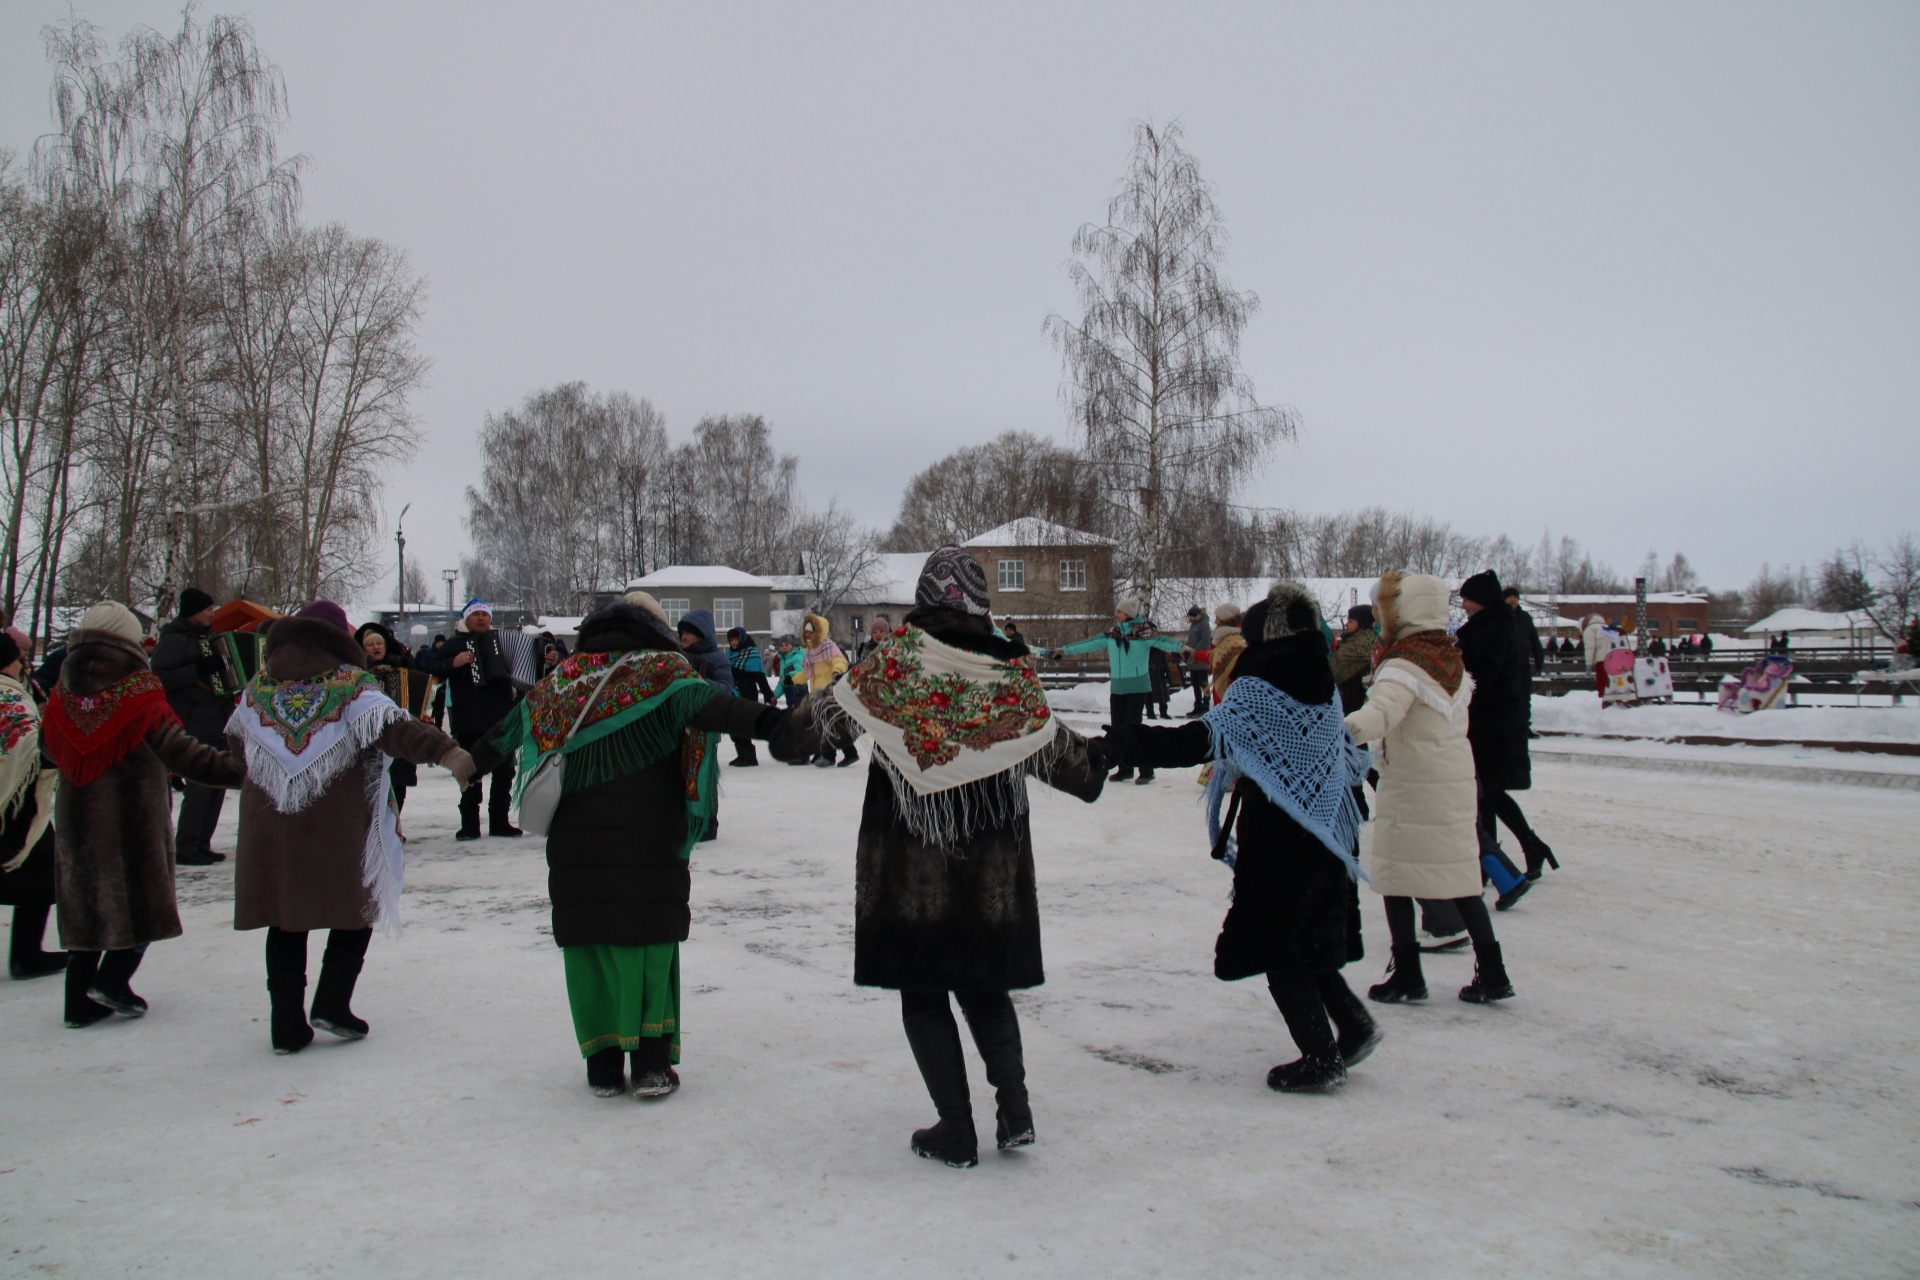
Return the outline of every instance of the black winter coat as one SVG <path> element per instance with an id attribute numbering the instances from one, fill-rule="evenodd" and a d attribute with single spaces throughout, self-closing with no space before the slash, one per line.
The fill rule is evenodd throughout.
<path id="1" fill-rule="evenodd" d="M 169 703 L 189 735 L 207 745 L 225 748 L 225 727 L 236 701 L 231 697 L 215 695 L 206 683 L 201 642 L 212 634 L 210 628 L 178 619 L 163 625 L 151 659 L 151 668 L 165 689 Z"/>
<path id="2" fill-rule="evenodd" d="M 1530 709 L 1531 677 L 1526 656 L 1521 649 L 1520 634 L 1505 606 L 1483 608 L 1466 620 L 1455 637 L 1467 671 L 1475 683 L 1469 714 L 1468 735 L 1474 758 L 1477 779 L 1484 790 L 1517 791 L 1530 788 L 1530 760 L 1527 737 Z"/>
<path id="3" fill-rule="evenodd" d="M 1235 830 L 1237 849 L 1232 901 L 1215 945 L 1215 976 L 1230 981 L 1266 973 L 1297 975 L 1334 971 L 1364 956 L 1357 885 L 1338 858 L 1268 798 L 1254 782 L 1244 779 L 1237 786 L 1241 804 Z M 1335 691 L 1325 642 L 1316 631 L 1253 646 L 1244 652 L 1234 668 L 1234 680 L 1261 679 L 1305 704 L 1330 703 Z M 1211 735 L 1204 721 L 1178 727 L 1134 729 L 1128 755 L 1147 767 L 1185 767 L 1212 759 Z"/>
<path id="4" fill-rule="evenodd" d="M 678 853 L 686 841 L 688 817 L 680 755 L 674 751 L 652 766 L 563 797 L 555 811 L 546 846 L 554 939 L 562 947 L 592 945 L 637 946 L 686 940 L 690 926 L 690 870 Z M 672 638 L 631 616 L 641 614 L 633 605 L 616 605 L 584 623 L 577 648 L 581 653 L 676 649 Z M 710 701 L 692 717 L 692 728 L 734 736 L 767 738 L 787 713 L 714 692 Z M 505 758 L 490 738 L 472 751 L 481 775 L 494 768 Z"/>
<path id="5" fill-rule="evenodd" d="M 962 848 L 951 852 L 919 842 L 898 817 L 892 786 L 877 761 L 870 765 L 856 852 L 854 980 L 858 985 L 922 991 L 996 992 L 1040 986 L 1044 981 L 1032 840 L 1028 816 L 1024 812 L 1005 825 L 977 832 Z M 1026 653 L 1026 645 L 993 636 L 987 620 L 942 609 L 919 609 L 904 619 L 949 645 L 1006 659 Z M 1062 725 L 1057 731 L 1068 740 L 1040 780 L 1090 803 L 1099 796 L 1105 781 L 1104 762 L 1090 758 L 1083 740 Z M 817 702 L 811 698 L 793 714 L 809 720 Z"/>
<path id="6" fill-rule="evenodd" d="M 1543 669 L 1545 650 L 1536 625 L 1531 616 L 1524 608 L 1512 607 L 1513 616 L 1523 662 L 1530 662 L 1532 673 L 1537 674 Z"/>
<path id="7" fill-rule="evenodd" d="M 422 651 L 415 660 L 415 668 L 441 679 L 450 699 L 449 724 L 453 736 L 467 744 L 492 730 L 512 709 L 519 696 L 511 682 L 484 684 L 476 682 L 474 665 L 453 668 L 455 655 L 472 650 L 474 635 L 459 631 L 438 648 Z"/>

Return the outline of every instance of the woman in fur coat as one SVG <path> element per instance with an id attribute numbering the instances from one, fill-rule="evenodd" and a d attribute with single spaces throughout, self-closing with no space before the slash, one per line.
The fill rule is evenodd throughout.
<path id="1" fill-rule="evenodd" d="M 41 751 L 40 709 L 27 673 L 20 633 L 10 627 L 0 634 L 0 903 L 13 906 L 8 966 L 11 979 L 25 980 L 61 972 L 66 968 L 67 955 L 42 949 L 48 919 L 56 899 L 55 837 L 51 826 L 58 775 Z"/>
<path id="2" fill-rule="evenodd" d="M 388 770 L 389 759 L 444 765 L 463 787 L 472 777 L 472 759 L 445 733 L 409 715 L 382 691 L 338 604 L 322 600 L 274 623 L 267 634 L 262 670 L 247 686 L 226 726 L 231 755 L 246 762 L 237 853 L 234 926 L 239 931 L 266 928 L 265 960 L 271 1011 L 270 1036 L 275 1053 L 295 1054 L 312 1042 L 316 1026 L 344 1039 L 365 1038 L 369 1025 L 351 1012 L 350 1001 L 376 923 L 396 933 L 404 857 Z M 322 928 L 329 934 L 309 1019 L 306 1008 L 309 933 Z"/>
<path id="3" fill-rule="evenodd" d="M 677 1089 L 680 1033 L 680 948 L 691 928 L 689 856 L 715 814 L 718 735 L 770 739 L 775 760 L 811 753 L 813 742 L 797 742 L 784 730 L 790 713 L 725 693 L 695 672 L 653 598 L 637 591 L 583 620 L 575 652 L 544 678 L 476 749 L 477 768 L 484 773 L 517 754 L 522 794 L 538 768 L 557 753 L 563 760 L 563 793 L 550 819 L 546 846 L 554 939 L 562 952 L 576 1039 L 593 1093 L 609 1098 L 626 1092 L 625 1059 L 631 1055 L 633 1097 L 660 1098 Z"/>
<path id="4" fill-rule="evenodd" d="M 940 1119 L 912 1136 L 911 1150 L 956 1168 L 976 1165 L 978 1147 L 962 1047 L 948 996 L 955 993 L 997 1096 L 996 1146 L 1004 1150 L 1035 1141 L 1019 1029 L 1009 991 L 1039 986 L 1044 979 L 1026 780 L 1030 776 L 1089 802 L 1101 794 L 1107 760 L 1102 753 L 1052 718 L 1024 645 L 993 634 L 984 572 L 968 552 L 949 546 L 931 555 L 916 586 L 916 608 L 827 696 L 809 698 L 796 714 L 802 723 L 850 719 L 871 733 L 875 745 L 857 840 L 854 982 L 901 991 L 904 1031 Z"/>
<path id="5" fill-rule="evenodd" d="M 211 787 L 237 788 L 244 774 L 226 753 L 197 741 L 186 733 L 149 666 L 138 620 L 123 604 L 104 602 L 89 609 L 74 632 L 42 722 L 42 738 L 60 773 L 55 813 L 59 933 L 67 951 L 66 1022 L 71 1028 L 89 1027 L 116 1012 L 138 1018 L 149 1007 L 129 986 L 148 944 L 182 935 L 175 897 L 175 870 L 168 773 Z"/>
<path id="6" fill-rule="evenodd" d="M 1466 736 L 1472 684 L 1447 630 L 1449 592 L 1437 577 L 1389 572 L 1376 585 L 1374 606 L 1383 639 L 1367 704 L 1344 719 L 1357 743 L 1379 743 L 1379 781 L 1369 870 L 1372 889 L 1384 896 L 1392 946 L 1388 980 L 1369 989 L 1369 998 L 1385 1003 L 1427 999 L 1415 929 L 1414 898 L 1450 900 L 1464 921 L 1476 955 L 1476 978 L 1459 992 L 1461 1000 L 1482 1003 L 1514 996 L 1482 893 L 1473 755 Z"/>
<path id="7" fill-rule="evenodd" d="M 1271 1069 L 1266 1082 L 1278 1092 L 1319 1092 L 1344 1083 L 1348 1067 L 1369 1056 L 1382 1037 L 1378 1027 L 1338 972 L 1363 956 L 1357 880 L 1357 835 L 1360 817 L 1353 793 L 1364 765 L 1342 722 L 1317 602 L 1301 584 L 1283 580 L 1245 614 L 1241 633 L 1249 638 L 1223 702 L 1200 722 L 1175 729 L 1114 727 L 1108 740 L 1118 758 L 1145 766 L 1185 767 L 1213 760 L 1207 810 L 1216 856 L 1231 862 L 1234 876 L 1232 902 L 1215 947 L 1215 976 L 1228 982 L 1262 974 L 1302 1057 Z"/>

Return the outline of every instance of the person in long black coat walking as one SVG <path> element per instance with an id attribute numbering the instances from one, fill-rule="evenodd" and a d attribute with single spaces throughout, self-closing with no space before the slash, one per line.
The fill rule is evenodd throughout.
<path id="1" fill-rule="evenodd" d="M 1250 645 L 1238 660 L 1225 700 L 1201 722 L 1174 729 L 1120 727 L 1109 733 L 1110 748 L 1124 762 L 1179 768 L 1218 758 L 1223 787 L 1231 786 L 1227 823 L 1233 835 L 1233 896 L 1215 947 L 1215 977 L 1228 982 L 1262 974 L 1302 1057 L 1271 1069 L 1268 1086 L 1283 1092 L 1325 1091 L 1345 1082 L 1348 1067 L 1368 1057 L 1382 1037 L 1377 1025 L 1339 973 L 1343 965 L 1364 958 L 1356 875 L 1358 810 L 1351 794 L 1358 766 L 1341 715 L 1317 602 L 1299 583 L 1281 582 L 1246 613 L 1242 631 Z M 1241 726 L 1271 723 L 1278 707 L 1290 707 L 1279 722 L 1318 725 L 1317 750 L 1260 762 Z M 1215 856 L 1226 853 L 1227 834 L 1223 828 Z"/>
<path id="2" fill-rule="evenodd" d="M 1461 586 L 1462 603 L 1469 616 L 1455 636 L 1466 669 L 1475 683 L 1469 714 L 1468 732 L 1479 787 L 1478 818 L 1483 854 L 1491 856 L 1516 878 L 1521 874 L 1498 847 L 1496 820 L 1505 824 L 1520 842 L 1527 861 L 1527 872 L 1517 885 L 1502 885 L 1498 908 L 1510 907 L 1549 863 L 1558 867 L 1551 849 L 1532 829 L 1511 793 L 1531 788 L 1531 770 L 1527 736 L 1530 717 L 1531 673 L 1512 611 L 1505 605 L 1497 576 L 1490 570 L 1469 577 Z"/>
<path id="3" fill-rule="evenodd" d="M 225 727 L 236 703 L 234 695 L 214 693 L 213 685 L 222 668 L 208 645 L 216 605 L 210 594 L 190 586 L 180 593 L 178 616 L 162 627 L 150 660 L 152 671 L 166 691 L 167 699 L 187 734 L 202 744 L 221 749 L 225 748 Z M 226 860 L 210 847 L 223 806 L 225 789 L 188 782 L 180 804 L 175 836 L 175 862 L 180 865 L 208 865 Z"/>

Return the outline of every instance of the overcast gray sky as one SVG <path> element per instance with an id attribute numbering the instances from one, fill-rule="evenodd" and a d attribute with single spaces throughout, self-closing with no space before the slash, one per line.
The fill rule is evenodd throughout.
<path id="1" fill-rule="evenodd" d="M 1062 267 L 1077 225 L 1100 217 L 1125 164 L 1131 120 L 1179 117 L 1233 231 L 1227 276 L 1264 301 L 1244 341 L 1244 363 L 1263 399 L 1297 406 L 1304 422 L 1247 499 L 1319 511 L 1378 504 L 1440 516 L 1473 533 L 1572 533 L 1625 573 L 1650 549 L 1685 551 L 1712 584 L 1742 586 L 1762 561 L 1814 561 L 1856 535 L 1872 542 L 1920 525 L 1920 4 L 698 4 L 273 3 L 209 6 L 248 14 L 291 89 L 287 151 L 307 151 L 306 214 L 401 244 L 430 279 L 421 452 L 386 492 L 434 579 L 465 550 L 462 487 L 478 478 L 474 437 L 485 414 L 569 378 L 650 397 L 680 438 L 704 412 L 763 412 L 817 503 L 835 495 L 871 524 L 889 523 L 907 477 L 956 447 L 1014 428 L 1068 435 L 1043 317 L 1073 302 Z M 38 31 L 69 8 L 52 0 L 9 0 L 0 12 L 0 143 L 24 150 L 48 126 L 47 78 Z M 151 0 L 76 5 L 107 30 L 177 26 L 177 5 Z"/>

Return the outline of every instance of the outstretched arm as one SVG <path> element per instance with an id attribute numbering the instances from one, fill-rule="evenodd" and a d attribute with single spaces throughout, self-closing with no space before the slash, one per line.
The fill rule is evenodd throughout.
<path id="1" fill-rule="evenodd" d="M 189 735 L 175 722 L 150 730 L 146 737 L 146 744 L 167 766 L 169 770 L 187 781 L 214 788 L 238 788 L 245 779 L 245 769 L 229 752 L 200 743 Z"/>
<path id="2" fill-rule="evenodd" d="M 1412 688 L 1397 680 L 1375 679 L 1367 705 L 1345 717 L 1345 723 L 1356 743 L 1364 744 L 1384 738 L 1406 715 L 1417 696 Z"/>
<path id="3" fill-rule="evenodd" d="M 1043 752 L 1048 759 L 1037 775 L 1049 786 L 1087 802 L 1096 800 L 1103 789 L 1110 760 L 1104 740 L 1089 741 L 1061 723 L 1057 731 L 1061 741 Z"/>

